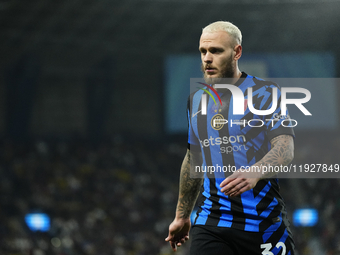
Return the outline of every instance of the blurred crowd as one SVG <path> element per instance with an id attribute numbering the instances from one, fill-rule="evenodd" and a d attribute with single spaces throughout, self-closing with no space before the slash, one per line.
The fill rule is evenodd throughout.
<path id="1" fill-rule="evenodd" d="M 84 139 L 52 140 L 38 140 L 23 142 L 16 142 L 4 139 L 0 143 L 0 255 L 81 255 L 167 255 L 172 254 L 170 247 L 164 240 L 167 235 L 169 223 L 173 220 L 177 198 L 180 166 L 186 150 L 185 137 L 181 142 L 138 140 L 118 136 L 100 143 L 92 143 Z M 292 227 L 298 254 L 340 254 L 340 234 L 337 230 L 340 226 L 340 199 L 336 192 L 340 184 L 340 179 L 280 179 L 281 192 L 286 202 L 290 219 L 294 210 L 301 207 L 313 207 L 319 210 L 319 223 L 313 227 Z M 325 141 L 314 137 L 296 145 L 295 165 L 313 160 L 317 163 L 338 163 L 339 139 L 324 145 Z M 47 232 L 33 232 L 27 226 L 24 219 L 25 215 L 32 212 L 43 212 L 51 216 L 51 229 Z M 179 249 L 178 255 L 187 254 L 189 245 L 185 245 Z"/>

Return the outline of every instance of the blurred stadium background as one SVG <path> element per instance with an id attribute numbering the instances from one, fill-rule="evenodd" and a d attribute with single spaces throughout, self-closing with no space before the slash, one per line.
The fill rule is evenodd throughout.
<path id="1" fill-rule="evenodd" d="M 168 224 L 173 220 L 177 194 L 179 168 L 186 149 L 185 126 L 171 125 L 184 116 L 186 95 L 179 85 L 200 69 L 197 60 L 198 41 L 202 27 L 216 20 L 227 20 L 236 24 L 243 33 L 244 70 L 274 77 L 332 78 L 340 76 L 340 24 L 339 19 L 340 1 L 292 0 L 237 0 L 148 0 L 49 1 L 43 0 L 0 0 L 0 232 L 0 254 L 61 255 L 93 254 L 100 255 L 129 255 L 172 254 L 164 239 L 167 235 Z M 282 179 L 280 182 L 291 220 L 296 209 L 314 208 L 318 215 L 318 221 L 312 226 L 292 225 L 298 254 L 340 254 L 340 212 L 339 179 Z M 340 142 L 339 129 L 339 89 L 336 84 L 327 88 L 324 97 L 330 100 L 322 126 L 306 125 L 296 131 L 296 149 L 295 164 L 314 163 L 339 163 Z M 51 219 L 47 227 L 39 220 L 34 222 L 45 231 L 32 231 L 24 218 L 31 213 L 44 213 Z M 315 99 L 316 95 L 312 94 L 312 107 L 325 110 L 324 101 Z M 189 245 L 185 245 L 177 254 L 187 254 Z"/>

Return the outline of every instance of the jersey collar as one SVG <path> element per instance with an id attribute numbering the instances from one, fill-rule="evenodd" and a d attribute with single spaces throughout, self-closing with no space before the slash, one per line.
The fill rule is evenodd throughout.
<path id="1" fill-rule="evenodd" d="M 237 86 L 238 86 L 243 83 L 243 82 L 248 75 L 244 72 L 242 72 L 241 76 L 234 85 Z"/>

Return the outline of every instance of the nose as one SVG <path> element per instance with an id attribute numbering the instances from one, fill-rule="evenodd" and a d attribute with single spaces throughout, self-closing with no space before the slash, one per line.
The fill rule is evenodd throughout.
<path id="1" fill-rule="evenodd" d="M 211 63 L 213 59 L 212 54 L 210 52 L 206 52 L 206 53 L 203 57 L 203 61 L 206 63 Z"/>

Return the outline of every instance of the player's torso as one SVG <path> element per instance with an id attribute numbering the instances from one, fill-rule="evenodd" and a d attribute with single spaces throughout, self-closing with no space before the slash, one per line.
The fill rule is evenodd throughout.
<path id="1" fill-rule="evenodd" d="M 251 166 L 262 158 L 270 150 L 270 144 L 267 138 L 264 126 L 261 126 L 263 116 L 258 116 L 250 112 L 247 106 L 248 101 L 247 88 L 255 85 L 250 78 L 239 86 L 244 95 L 244 114 L 234 114 L 233 107 L 233 97 L 231 92 L 227 90 L 218 92 L 222 103 L 219 102 L 215 103 L 213 99 L 209 97 L 207 101 L 207 106 L 206 115 L 200 114 L 202 93 L 201 90 L 194 95 L 192 99 L 193 100 L 190 119 L 193 131 L 198 139 L 201 149 L 203 161 L 202 171 L 206 173 L 202 193 L 200 200 L 200 210 L 196 220 L 196 224 L 230 227 L 251 231 L 259 231 L 265 229 L 269 225 L 273 224 L 272 219 L 279 217 L 282 221 L 282 207 L 283 203 L 278 191 L 278 183 L 274 180 L 263 180 L 252 190 L 245 192 L 241 196 L 234 198 L 227 197 L 220 192 L 219 183 L 234 171 L 243 167 Z M 261 101 L 261 97 L 252 100 L 256 107 L 260 107 Z M 270 214 L 269 223 L 267 219 Z"/>

